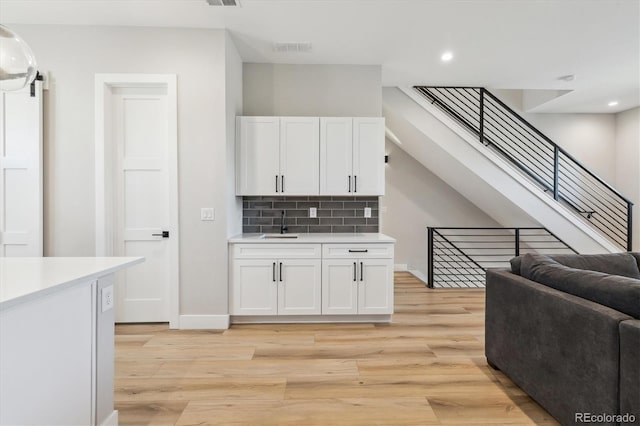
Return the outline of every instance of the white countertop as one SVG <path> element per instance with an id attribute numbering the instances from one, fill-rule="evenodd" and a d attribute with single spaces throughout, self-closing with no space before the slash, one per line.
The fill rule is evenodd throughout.
<path id="1" fill-rule="evenodd" d="M 11 307 L 84 282 L 88 282 L 101 276 L 107 275 L 121 269 L 143 262 L 145 258 L 139 257 L 41 257 L 37 258 L 0 258 L 0 311 Z"/>
<path id="2" fill-rule="evenodd" d="M 240 234 L 229 239 L 229 243 L 252 243 L 279 244 L 283 243 L 288 244 L 303 244 L 344 243 L 395 243 L 396 239 L 381 233 L 303 233 L 297 234 L 299 238 L 262 238 L 263 234 L 254 234 Z"/>

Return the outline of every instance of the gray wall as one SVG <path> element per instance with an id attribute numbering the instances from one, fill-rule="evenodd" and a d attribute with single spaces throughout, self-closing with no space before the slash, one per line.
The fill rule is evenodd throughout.
<path id="1" fill-rule="evenodd" d="M 382 116 L 381 65 L 302 65 L 245 63 L 243 68 L 244 80 L 243 96 L 244 116 L 354 116 L 367 117 Z"/>
<path id="2" fill-rule="evenodd" d="M 396 238 L 395 264 L 407 264 L 408 268 L 426 274 L 426 257 L 427 253 L 426 228 L 441 226 L 501 226 L 467 199 L 431 172 L 397 145 L 387 139 L 386 144 L 386 151 L 389 156 L 389 162 L 386 167 L 386 195 L 380 198 L 381 206 L 381 231 Z"/>
<path id="3" fill-rule="evenodd" d="M 95 254 L 94 160 L 94 74 L 99 73 L 163 73 L 176 74 L 178 78 L 178 106 L 180 255 L 181 314 L 227 314 L 227 235 L 230 227 L 241 228 L 240 207 L 227 208 L 234 182 L 226 182 L 233 172 L 228 153 L 233 141 L 234 125 L 227 134 L 227 123 L 231 123 L 241 104 L 240 60 L 224 30 L 118 27 L 50 26 L 14 25 L 14 29 L 29 43 L 38 59 L 40 69 L 51 72 L 52 80 L 45 99 L 45 253 L 49 256 L 91 256 Z M 213 222 L 200 222 L 200 207 L 215 207 L 217 219 Z M 235 107 L 233 113 L 227 115 L 225 109 Z M 228 82 L 230 87 L 228 103 L 226 88 Z M 235 215 L 227 220 L 228 213 Z"/>
<path id="4" fill-rule="evenodd" d="M 633 246 L 635 251 L 640 251 L 640 107 L 616 114 L 616 187 L 634 203 L 633 228 Z"/>

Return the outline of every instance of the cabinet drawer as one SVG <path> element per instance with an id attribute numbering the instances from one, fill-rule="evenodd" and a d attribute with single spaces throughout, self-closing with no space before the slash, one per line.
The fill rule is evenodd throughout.
<path id="1" fill-rule="evenodd" d="M 323 258 L 331 259 L 334 258 L 340 258 L 344 259 L 351 258 L 393 258 L 394 254 L 394 245 L 387 243 L 378 243 L 374 244 L 323 244 Z"/>
<path id="2" fill-rule="evenodd" d="M 237 259 L 249 259 L 294 258 L 321 258 L 321 248 L 320 244 L 299 244 L 295 243 L 281 244 L 246 244 L 238 243 L 233 245 L 233 257 Z"/>

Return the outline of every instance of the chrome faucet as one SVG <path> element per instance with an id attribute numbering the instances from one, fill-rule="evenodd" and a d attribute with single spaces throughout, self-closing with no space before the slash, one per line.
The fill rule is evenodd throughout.
<path id="1" fill-rule="evenodd" d="M 285 225 L 285 210 L 281 211 L 281 219 L 280 234 L 285 234 L 288 230 L 288 226 Z"/>

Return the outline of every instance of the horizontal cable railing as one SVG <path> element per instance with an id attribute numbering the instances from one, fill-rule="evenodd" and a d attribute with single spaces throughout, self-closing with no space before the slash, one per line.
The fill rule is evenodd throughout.
<path id="1" fill-rule="evenodd" d="M 478 137 L 480 142 L 491 148 L 513 164 L 544 191 L 550 194 L 557 201 L 584 218 L 592 227 L 622 249 L 630 251 L 632 247 L 632 213 L 633 203 L 578 161 L 486 89 L 478 87 L 438 87 L 416 86 L 416 90 Z"/>
<path id="2" fill-rule="evenodd" d="M 485 286 L 485 273 L 488 268 L 507 268 L 512 257 L 527 253 L 562 254 L 577 253 L 574 249 L 548 230 L 541 227 L 501 228 L 487 227 L 483 228 L 473 227 L 454 228 L 450 227 L 428 227 L 428 268 L 427 275 L 429 287 L 446 287 L 475 288 Z"/>

